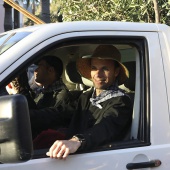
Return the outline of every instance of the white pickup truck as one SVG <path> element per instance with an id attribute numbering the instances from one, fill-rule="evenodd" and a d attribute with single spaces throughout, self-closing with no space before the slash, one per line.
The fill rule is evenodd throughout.
<path id="1" fill-rule="evenodd" d="M 141 169 L 149 170 L 153 169 L 162 170 L 170 170 L 170 29 L 168 26 L 159 24 L 118 22 L 71 22 L 69 23 L 63 23 L 47 24 L 27 27 L 0 34 L 0 88 L 1 92 L 0 103 L 0 163 L 0 170 L 28 170 L 32 169 L 37 170 L 41 169 L 46 170 L 57 170 L 64 169 L 75 170 L 79 169 L 92 170 L 110 170 Z M 67 160 L 59 160 L 48 158 L 45 153 L 49 148 L 41 150 L 33 150 L 27 101 L 23 95 L 7 95 L 5 91 L 5 86 L 24 69 L 29 68 L 38 59 L 44 55 L 49 54 L 55 55 L 61 58 L 64 64 L 65 68 L 63 75 L 63 79 L 68 88 L 73 94 L 77 95 L 77 92 L 84 90 L 91 86 L 91 83 L 79 75 L 76 71 L 75 62 L 77 58 L 84 56 L 91 55 L 96 46 L 100 44 L 112 44 L 120 50 L 122 57 L 122 62 L 126 65 L 129 70 L 130 76 L 122 88 L 126 88 L 134 103 L 133 108 L 133 119 L 131 128 L 124 140 L 110 143 L 95 150 L 91 150 L 85 153 L 76 153 L 68 156 Z"/>

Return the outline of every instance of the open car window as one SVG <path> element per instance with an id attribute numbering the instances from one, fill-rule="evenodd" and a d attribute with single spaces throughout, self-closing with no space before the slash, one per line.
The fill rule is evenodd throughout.
<path id="1" fill-rule="evenodd" d="M 64 71 L 62 75 L 62 79 L 71 93 L 78 99 L 79 95 L 89 90 L 92 86 L 92 82 L 82 77 L 78 72 L 76 68 L 76 60 L 81 57 L 86 56 L 90 57 L 97 46 L 101 44 L 109 44 L 113 45 L 118 48 L 121 54 L 122 58 L 121 62 L 128 68 L 129 72 L 129 78 L 124 84 L 119 87 L 124 90 L 131 99 L 133 103 L 133 118 L 131 127 L 128 131 L 127 135 L 125 136 L 124 140 L 120 141 L 114 141 L 89 152 L 103 151 L 107 150 L 111 150 L 124 148 L 128 148 L 140 146 L 144 146 L 149 144 L 149 140 L 147 122 L 147 118 L 146 111 L 147 107 L 146 98 L 147 98 L 146 93 L 148 89 L 146 87 L 146 75 L 140 70 L 144 67 L 146 67 L 146 58 L 145 54 L 146 48 L 145 40 L 143 37 L 139 38 L 129 37 L 124 38 L 120 37 L 105 37 L 107 38 L 99 37 L 96 38 L 91 38 L 79 40 L 67 40 L 66 42 L 56 43 L 52 44 L 44 50 L 39 51 L 37 55 L 34 56 L 35 60 L 27 65 L 27 70 L 31 69 L 33 72 L 33 65 L 35 61 L 46 55 L 54 55 L 58 57 L 63 61 L 64 67 Z M 39 158 L 44 157 L 45 153 L 49 148 L 44 149 L 35 150 L 34 154 L 34 158 Z M 21 37 L 25 36 L 26 34 L 21 36 Z"/>

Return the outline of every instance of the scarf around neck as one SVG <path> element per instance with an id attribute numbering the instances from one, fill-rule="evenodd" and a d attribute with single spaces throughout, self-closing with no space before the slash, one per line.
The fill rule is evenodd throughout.
<path id="1" fill-rule="evenodd" d="M 102 107 L 100 103 L 101 103 L 108 100 L 109 99 L 114 98 L 112 97 L 124 96 L 125 94 L 123 90 L 117 87 L 119 86 L 115 83 L 115 84 L 109 87 L 105 90 L 103 90 L 97 97 L 95 94 L 96 89 L 94 87 L 94 90 L 91 98 L 90 99 L 91 104 L 94 106 L 99 107 L 97 108 L 102 109 Z"/>
<path id="2" fill-rule="evenodd" d="M 43 93 L 45 93 L 55 91 L 59 91 L 63 89 L 67 89 L 66 85 L 63 83 L 62 79 L 60 79 L 58 80 L 46 88 L 42 88 L 40 91 Z"/>

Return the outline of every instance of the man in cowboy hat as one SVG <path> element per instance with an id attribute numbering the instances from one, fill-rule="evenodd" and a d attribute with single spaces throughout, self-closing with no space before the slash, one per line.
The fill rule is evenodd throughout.
<path id="1" fill-rule="evenodd" d="M 77 108 L 73 117 L 71 121 L 67 136 L 67 140 L 56 140 L 47 153 L 51 158 L 64 159 L 71 153 L 81 150 L 87 150 L 94 149 L 99 146 L 108 144 L 110 142 L 122 140 L 131 124 L 132 110 L 132 104 L 130 99 L 123 91 L 117 87 L 125 82 L 124 81 L 128 78 L 128 71 L 126 67 L 120 62 L 121 58 L 120 53 L 117 48 L 111 45 L 99 45 L 95 50 L 91 57 L 92 58 L 81 58 L 77 60 L 77 68 L 80 74 L 84 77 L 91 80 L 93 83 L 94 87 L 92 90 L 82 94 L 79 99 Z"/>

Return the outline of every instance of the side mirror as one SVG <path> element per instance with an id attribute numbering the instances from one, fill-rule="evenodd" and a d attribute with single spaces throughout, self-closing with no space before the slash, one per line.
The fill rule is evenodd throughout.
<path id="1" fill-rule="evenodd" d="M 0 162 L 3 163 L 15 163 L 27 161 L 31 159 L 33 153 L 32 138 L 30 120 L 29 115 L 29 111 L 28 107 L 27 100 L 23 95 L 18 94 L 16 95 L 8 95 L 0 97 Z"/>

